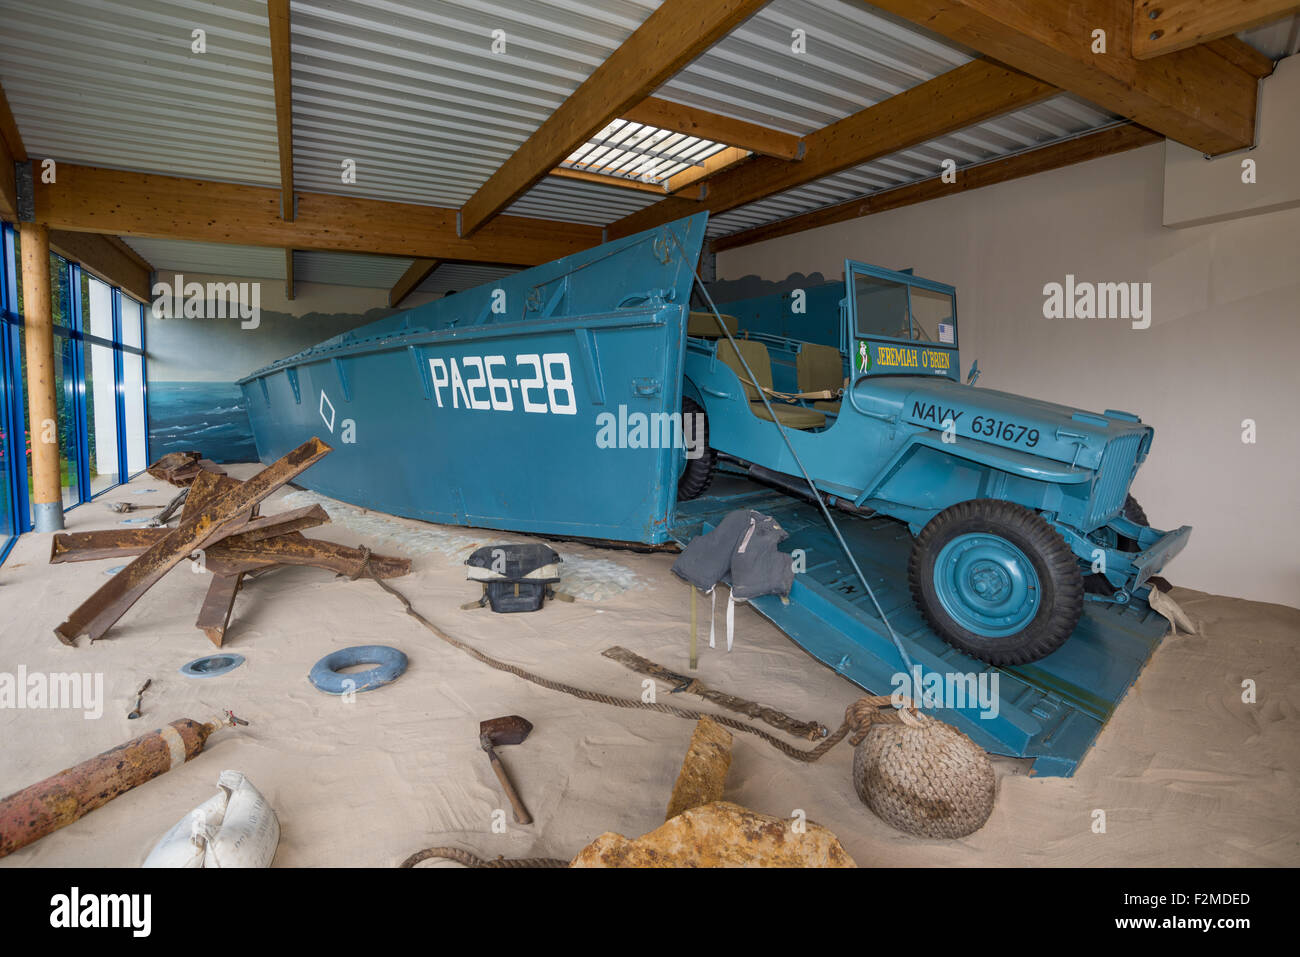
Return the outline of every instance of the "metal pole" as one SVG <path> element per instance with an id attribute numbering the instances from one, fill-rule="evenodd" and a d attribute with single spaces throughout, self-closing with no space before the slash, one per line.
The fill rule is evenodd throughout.
<path id="1" fill-rule="evenodd" d="M 40 224 L 24 223 L 20 226 L 23 282 L 23 306 L 25 333 L 29 419 L 28 427 L 31 435 L 33 492 L 32 507 L 35 532 L 54 532 L 64 528 L 60 472 L 58 418 L 55 384 L 55 366 L 48 227 Z"/>

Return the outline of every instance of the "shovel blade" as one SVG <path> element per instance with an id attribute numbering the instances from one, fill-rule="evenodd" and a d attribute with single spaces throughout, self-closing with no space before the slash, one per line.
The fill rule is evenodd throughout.
<path id="1" fill-rule="evenodd" d="M 480 722 L 480 740 L 485 739 L 495 746 L 514 745 L 524 742 L 534 726 L 526 719 L 517 715 L 510 715 L 487 720 Z"/>

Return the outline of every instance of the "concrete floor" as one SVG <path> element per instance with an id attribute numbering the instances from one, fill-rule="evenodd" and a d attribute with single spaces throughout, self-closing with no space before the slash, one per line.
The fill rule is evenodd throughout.
<path id="1" fill-rule="evenodd" d="M 590 705 L 489 669 L 426 633 L 372 582 L 351 581 L 312 569 L 282 569 L 253 582 L 238 597 L 226 648 L 248 661 L 226 677 L 194 681 L 176 673 L 181 664 L 215 650 L 193 624 L 208 578 L 178 566 L 100 642 L 67 648 L 51 632 L 122 560 L 48 566 L 49 535 L 25 535 L 0 570 L 0 671 L 102 673 L 106 703 L 98 720 L 70 710 L 0 709 L 0 792 L 9 793 L 178 717 L 204 720 L 226 707 L 252 723 L 216 734 L 199 757 L 1 861 L 0 866 L 138 865 L 168 827 L 213 793 L 221 769 L 243 771 L 276 807 L 283 831 L 275 866 L 391 866 L 421 847 L 450 843 L 483 855 L 570 857 L 604 831 L 636 836 L 659 825 L 693 725 L 676 717 Z M 1000 794 L 992 818 L 981 831 L 961 841 L 921 841 L 893 831 L 858 802 L 850 778 L 851 749 L 844 744 L 815 766 L 797 764 L 756 739 L 738 734 L 725 798 L 782 817 L 799 810 L 833 830 L 862 865 L 1300 865 L 1300 736 L 1297 732 L 1300 610 L 1178 590 L 1173 595 L 1202 627 L 1201 635 L 1167 638 L 1072 779 L 1030 779 L 1019 762 L 997 758 Z M 558 544 L 579 603 L 552 603 L 537 614 L 506 616 L 457 608 L 478 593 L 460 565 L 471 546 L 524 537 L 434 526 L 333 506 L 334 523 L 307 534 L 414 558 L 413 573 L 393 582 L 444 629 L 494 655 L 546 676 L 615 695 L 640 697 L 641 678 L 598 654 L 616 643 L 677 670 L 685 670 L 689 592 L 669 571 L 673 558 Z M 834 727 L 861 691 L 812 659 L 751 609 L 740 607 L 734 652 L 703 650 L 700 675 L 713 686 Z M 331 650 L 370 643 L 392 644 L 409 654 L 411 668 L 397 683 L 347 702 L 318 693 L 305 679 L 312 664 Z M 501 754 L 537 823 L 494 833 L 492 812 L 506 806 L 476 738 L 478 720 L 515 712 L 536 725 L 528 741 Z M 117 527 L 123 518 L 97 501 L 68 513 L 69 531 Z M 145 476 L 104 499 L 162 504 L 174 490 Z M 127 721 L 133 691 L 146 675 L 153 678 L 141 721 Z M 267 514 L 305 501 L 303 494 L 284 489 L 263 506 Z M 1256 686 L 1256 703 L 1242 702 L 1242 681 Z M 1106 832 L 1094 831 L 1097 810 L 1105 810 Z"/>

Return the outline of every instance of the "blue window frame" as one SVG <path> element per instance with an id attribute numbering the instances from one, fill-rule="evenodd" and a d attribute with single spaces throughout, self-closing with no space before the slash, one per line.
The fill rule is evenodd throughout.
<path id="1" fill-rule="evenodd" d="M 52 294 L 57 300 L 54 334 L 61 361 L 62 407 L 59 428 L 67 469 L 64 510 L 88 501 L 142 472 L 147 464 L 148 417 L 143 305 L 116 288 L 84 274 L 80 265 L 55 255 L 52 259 Z M 0 223 L 0 562 L 8 552 L 18 534 L 32 529 L 28 488 L 28 437 L 22 366 L 23 319 L 19 309 L 16 231 L 9 223 Z M 101 313 L 87 323 L 89 304 L 84 293 L 93 283 L 109 290 L 109 298 L 99 297 Z M 88 367 L 109 374 L 112 380 L 106 389 L 101 381 L 88 396 Z M 96 446 L 92 423 L 97 417 L 103 431 Z M 109 432 L 115 447 L 107 453 Z"/>

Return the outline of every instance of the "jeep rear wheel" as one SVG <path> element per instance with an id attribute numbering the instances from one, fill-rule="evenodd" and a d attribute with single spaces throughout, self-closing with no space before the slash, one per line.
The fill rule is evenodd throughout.
<path id="1" fill-rule="evenodd" d="M 712 482 L 717 460 L 717 451 L 709 446 L 709 433 L 707 417 L 702 407 L 691 398 L 683 397 L 682 404 L 683 436 L 693 439 L 687 452 L 693 452 L 700 445 L 704 450 L 696 458 L 686 457 L 683 471 L 679 479 L 677 497 L 680 502 L 696 498 L 705 492 Z M 687 416 L 699 414 L 702 427 L 696 430 L 686 428 Z"/>
<path id="2" fill-rule="evenodd" d="M 909 582 L 913 597 L 926 621 L 948 643 L 971 656 L 994 665 L 1017 665 L 1039 660 L 1057 649 L 1072 633 L 1083 610 L 1083 583 L 1077 560 L 1060 535 L 1035 512 L 1013 503 L 986 498 L 958 503 L 939 513 L 927 524 L 913 544 L 909 566 Z"/>

